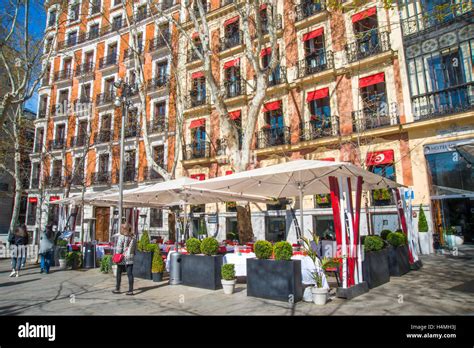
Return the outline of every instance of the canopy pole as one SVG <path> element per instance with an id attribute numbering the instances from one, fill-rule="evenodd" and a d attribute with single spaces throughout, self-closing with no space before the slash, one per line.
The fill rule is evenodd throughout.
<path id="1" fill-rule="evenodd" d="M 339 215 L 340 217 L 340 203 L 339 196 L 340 194 L 338 186 L 338 180 L 335 176 L 330 176 L 329 179 L 330 188 L 331 202 L 333 212 L 334 220 L 334 227 L 336 235 L 336 241 L 337 245 L 336 256 L 341 258 L 341 252 L 342 234 L 340 220 Z M 344 277 L 344 273 L 341 271 L 342 277 Z"/>
<path id="2" fill-rule="evenodd" d="M 358 276 L 359 282 L 363 282 L 362 268 L 362 264 L 360 236 L 360 227 L 361 209 L 362 187 L 363 181 L 361 176 L 358 176 L 357 179 L 356 195 L 355 206 L 355 211 L 354 230 L 355 238 L 354 242 L 356 243 L 357 251 Z"/>
<path id="3" fill-rule="evenodd" d="M 347 235 L 345 219 L 344 214 L 344 193 L 342 183 L 343 178 L 341 176 L 336 180 L 338 181 L 339 197 L 339 207 L 340 205 L 338 220 L 339 218 L 341 229 L 341 241 L 342 255 L 343 269 L 342 274 L 343 288 L 347 288 L 348 283 L 347 278 Z"/>
<path id="4" fill-rule="evenodd" d="M 304 231 L 303 224 L 304 220 L 303 201 L 303 189 L 300 184 L 299 187 L 299 191 L 300 209 L 300 234 L 299 238 L 305 237 L 304 236 Z M 298 235 L 297 238 L 298 240 Z M 295 230 L 296 232 L 296 229 Z"/>

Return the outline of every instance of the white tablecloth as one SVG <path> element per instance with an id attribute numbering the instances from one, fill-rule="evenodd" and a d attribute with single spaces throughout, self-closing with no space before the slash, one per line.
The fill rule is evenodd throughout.
<path id="1" fill-rule="evenodd" d="M 249 258 L 254 258 L 256 257 L 255 253 L 251 252 L 249 253 L 241 253 L 241 256 L 237 253 L 229 253 L 225 255 L 224 254 L 223 263 L 225 264 L 229 263 L 235 265 L 235 268 L 236 276 L 246 276 L 246 260 Z"/>
<path id="2" fill-rule="evenodd" d="M 316 271 L 317 266 L 321 270 L 320 262 L 319 259 L 316 259 L 317 265 L 316 267 L 309 256 L 296 255 L 292 256 L 292 260 L 299 260 L 301 261 L 302 283 L 308 285 L 314 285 L 315 281 L 311 274 Z M 322 275 L 322 280 L 323 288 L 329 289 L 328 283 L 324 273 Z"/>

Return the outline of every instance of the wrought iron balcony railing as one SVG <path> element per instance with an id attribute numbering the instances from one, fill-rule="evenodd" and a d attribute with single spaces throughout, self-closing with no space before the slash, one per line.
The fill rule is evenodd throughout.
<path id="1" fill-rule="evenodd" d="M 147 82 L 147 86 L 148 90 L 154 90 L 163 88 L 168 86 L 169 80 L 169 76 L 167 75 L 163 75 L 165 76 L 159 76 L 148 80 Z"/>
<path id="2" fill-rule="evenodd" d="M 295 6 L 296 21 L 301 21 L 305 19 L 323 11 L 326 9 L 326 5 L 324 1 L 322 0 L 319 2 L 308 1 L 302 0 L 300 5 Z"/>
<path id="3" fill-rule="evenodd" d="M 187 99 L 187 103 L 186 104 L 188 109 L 196 107 L 203 106 L 209 104 L 209 98 L 204 91 L 204 93 L 199 93 L 196 91 L 191 91 Z"/>
<path id="4" fill-rule="evenodd" d="M 149 45 L 149 51 L 152 52 L 162 48 L 168 48 L 168 45 L 170 41 L 170 34 L 168 31 L 164 32 L 157 33 L 157 36 L 152 40 L 150 40 Z"/>
<path id="5" fill-rule="evenodd" d="M 269 24 L 268 20 L 262 20 L 261 23 L 261 31 L 263 35 L 265 35 L 269 33 Z M 276 30 L 281 30 L 282 28 L 282 16 L 279 14 L 278 14 L 275 22 L 274 23 Z"/>
<path id="6" fill-rule="evenodd" d="M 127 138 L 136 137 L 140 135 L 140 127 L 138 123 L 138 122 L 136 123 L 130 123 L 126 124 L 125 134 L 125 138 Z"/>
<path id="7" fill-rule="evenodd" d="M 444 116 L 451 114 L 469 111 L 474 109 L 474 82 L 464 84 L 455 86 L 442 90 L 419 95 L 412 98 L 413 111 L 415 120 L 421 120 Z"/>
<path id="8" fill-rule="evenodd" d="M 199 21 L 200 18 L 200 15 L 199 8 L 196 2 L 200 0 L 197 0 L 193 2 L 192 11 L 194 11 L 194 13 L 196 17 Z M 205 14 L 209 12 L 210 12 L 210 3 L 207 2 L 207 0 L 203 1 L 202 2 L 202 7 L 204 11 Z"/>
<path id="9" fill-rule="evenodd" d="M 321 138 L 335 136 L 339 134 L 339 121 L 337 116 L 333 116 L 329 118 L 324 118 L 312 116 L 310 121 L 304 123 L 301 130 L 300 139 L 302 141 L 307 141 L 319 139 Z"/>
<path id="10" fill-rule="evenodd" d="M 70 185 L 81 186 L 85 184 L 85 177 L 83 171 L 82 172 L 78 172 L 68 178 L 68 181 L 72 184 Z"/>
<path id="11" fill-rule="evenodd" d="M 188 51 L 187 58 L 187 63 L 193 62 L 199 59 L 199 57 L 195 50 L 191 46 Z M 201 53 L 201 55 L 203 51 L 202 46 L 197 47 L 197 48 Z"/>
<path id="12" fill-rule="evenodd" d="M 265 127 L 256 133 L 257 143 L 257 149 L 263 149 L 269 147 L 290 144 L 290 128 L 286 126 L 275 128 L 271 128 L 269 125 L 270 129 Z"/>
<path id="13" fill-rule="evenodd" d="M 135 53 L 139 56 L 144 52 L 143 47 L 138 46 L 140 47 L 136 48 L 128 48 L 124 50 L 124 59 L 131 59 L 133 58 Z"/>
<path id="14" fill-rule="evenodd" d="M 85 63 L 81 64 L 76 67 L 76 71 L 75 73 L 76 77 L 83 77 L 94 73 L 94 63 L 92 62 L 88 62 L 90 63 Z"/>
<path id="15" fill-rule="evenodd" d="M 145 181 L 149 181 L 163 179 L 163 177 L 156 171 L 150 166 L 151 167 L 145 167 L 144 170 L 144 179 Z M 163 167 L 164 164 L 163 161 L 159 161 L 161 162 L 157 163 L 160 167 Z"/>
<path id="16" fill-rule="evenodd" d="M 73 74 L 72 73 L 72 69 L 65 69 L 54 73 L 54 81 L 57 82 L 59 81 L 71 79 Z"/>
<path id="17" fill-rule="evenodd" d="M 37 189 L 39 188 L 39 184 L 40 180 L 39 178 L 32 178 L 31 181 L 30 189 Z"/>
<path id="18" fill-rule="evenodd" d="M 244 79 L 240 78 L 234 81 L 230 80 L 224 81 L 223 85 L 225 98 L 232 98 L 246 94 L 246 82 Z"/>
<path id="19" fill-rule="evenodd" d="M 115 99 L 116 96 L 114 92 L 112 90 L 111 92 L 103 93 L 97 95 L 96 98 L 96 106 L 102 106 L 113 103 Z"/>
<path id="20" fill-rule="evenodd" d="M 112 131 L 110 130 L 101 130 L 101 131 L 94 134 L 94 137 L 93 142 L 95 145 L 110 142 L 112 139 Z"/>
<path id="21" fill-rule="evenodd" d="M 346 45 L 345 49 L 348 62 L 350 63 L 372 56 L 388 51 L 391 49 L 389 33 L 387 32 L 381 32 L 377 29 L 373 29 L 359 34 L 359 38 L 355 41 Z"/>
<path id="22" fill-rule="evenodd" d="M 66 144 L 66 139 L 64 138 L 60 138 L 58 139 L 50 140 L 48 143 L 48 149 L 49 151 L 54 150 L 61 150 L 65 148 Z"/>
<path id="23" fill-rule="evenodd" d="M 43 109 L 44 110 L 39 110 L 38 113 L 37 117 L 38 119 L 42 119 L 46 117 L 47 113 L 47 110 Z"/>
<path id="24" fill-rule="evenodd" d="M 45 180 L 45 186 L 49 187 L 56 188 L 62 187 L 65 183 L 65 178 L 60 175 L 54 175 L 54 173 L 52 173 L 51 176 L 46 177 Z"/>
<path id="25" fill-rule="evenodd" d="M 377 102 L 370 106 L 363 109 L 352 112 L 353 128 L 353 132 L 362 132 L 368 130 L 375 129 L 392 125 L 399 124 L 399 115 L 398 108 L 396 103 Z"/>
<path id="26" fill-rule="evenodd" d="M 150 15 L 150 11 L 145 6 L 143 7 L 138 9 L 135 13 L 135 19 L 137 22 L 145 19 Z"/>
<path id="27" fill-rule="evenodd" d="M 278 85 L 287 82 L 286 75 L 286 68 L 282 66 L 278 66 L 269 74 L 268 79 L 268 87 L 270 87 Z"/>
<path id="28" fill-rule="evenodd" d="M 226 33 L 224 37 L 220 38 L 220 43 L 219 48 L 220 46 L 220 51 L 222 51 L 241 45 L 243 42 L 243 34 L 241 30 L 237 30 L 239 31 L 235 31 L 227 33 Z"/>
<path id="29" fill-rule="evenodd" d="M 103 69 L 107 67 L 116 65 L 118 63 L 118 59 L 116 54 L 112 55 L 110 55 L 103 57 L 99 60 L 99 69 Z"/>
<path id="30" fill-rule="evenodd" d="M 126 165 L 125 166 L 123 169 L 123 181 L 126 183 L 134 182 L 137 181 L 137 175 L 138 171 L 137 170 L 134 166 Z M 119 182 L 119 172 L 117 172 L 116 175 L 116 182 Z"/>
<path id="31" fill-rule="evenodd" d="M 209 158 L 210 156 L 210 143 L 206 141 L 200 141 L 202 142 L 198 142 L 187 145 L 186 147 L 184 156 L 185 160 L 189 160 L 205 158 Z"/>
<path id="32" fill-rule="evenodd" d="M 167 124 L 166 120 L 163 115 L 163 117 L 158 118 L 148 123 L 148 132 L 152 134 L 166 132 L 167 128 Z"/>
<path id="33" fill-rule="evenodd" d="M 323 48 L 310 54 L 303 59 L 298 62 L 298 78 L 302 78 L 308 76 L 333 68 L 334 66 L 333 51 L 325 51 Z"/>
<path id="34" fill-rule="evenodd" d="M 107 185 L 111 184 L 111 172 L 93 172 L 91 176 L 91 181 L 92 185 Z"/>
<path id="35" fill-rule="evenodd" d="M 87 138 L 86 134 L 82 134 L 77 136 L 72 137 L 71 141 L 71 145 L 75 147 L 82 147 L 87 144 L 86 143 Z"/>

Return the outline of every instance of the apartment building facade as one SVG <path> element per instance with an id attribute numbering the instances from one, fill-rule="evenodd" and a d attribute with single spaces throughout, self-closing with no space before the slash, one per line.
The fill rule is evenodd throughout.
<path id="1" fill-rule="evenodd" d="M 39 94 L 38 118 L 35 122 L 35 141 L 29 194 L 27 223 L 30 228 L 43 228 L 46 223 L 59 224 L 59 207 L 48 203 L 70 195 L 105 191 L 118 186 L 121 125 L 122 109 L 114 104 L 120 93 L 115 82 L 122 80 L 135 87 L 128 98 L 132 110 L 134 106 L 146 112 L 147 123 L 142 122 L 138 112 L 128 112 L 125 122 L 124 165 L 124 178 L 125 188 L 130 188 L 164 179 L 151 166 L 145 154 L 144 129 L 146 127 L 150 149 L 154 161 L 167 171 L 171 169 L 174 158 L 175 117 L 172 60 L 177 48 L 173 43 L 177 31 L 169 22 L 157 18 L 156 11 L 149 8 L 146 1 L 129 2 L 124 8 L 122 1 L 110 0 L 95 1 L 45 1 L 47 16 L 44 65 L 46 72 Z M 100 241 L 107 241 L 119 212 L 110 207 L 86 207 L 82 218 L 79 209 L 75 219 L 70 219 L 70 227 L 77 229 L 76 238 L 80 239 L 80 224 L 90 222 L 86 238 L 94 238 Z M 142 228 L 148 228 L 152 234 L 167 233 L 167 216 L 161 209 L 141 209 L 134 218 Z M 171 15 L 176 8 L 172 1 L 162 1 L 159 10 Z M 142 84 L 138 86 L 138 74 L 135 69 L 138 56 L 143 67 Z M 145 96 L 145 106 L 140 100 L 140 94 Z M 126 217 L 131 220 L 131 211 L 127 211 Z M 52 46 L 52 54 L 47 54 Z M 138 88 L 145 90 L 142 94 Z"/>

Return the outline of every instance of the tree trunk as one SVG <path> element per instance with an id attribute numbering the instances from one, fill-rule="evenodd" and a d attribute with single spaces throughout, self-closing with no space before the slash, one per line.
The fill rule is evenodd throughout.
<path id="1" fill-rule="evenodd" d="M 251 215 L 250 208 L 249 204 L 245 205 L 246 206 L 237 205 L 237 225 L 239 237 L 240 244 L 245 244 L 252 241 L 254 237 L 251 221 Z"/>
<path id="2" fill-rule="evenodd" d="M 173 241 L 175 241 L 176 237 L 176 225 L 175 214 L 171 212 L 169 212 L 168 215 L 168 240 Z"/>
<path id="3" fill-rule="evenodd" d="M 18 109 L 13 118 L 13 124 L 14 146 L 15 151 L 14 160 L 14 172 L 15 190 L 14 203 L 12 215 L 10 225 L 10 233 L 13 233 L 15 228 L 18 224 L 18 220 L 21 203 L 22 189 L 21 170 L 20 166 L 21 162 L 20 145 L 20 136 L 18 130 L 19 125 L 18 120 L 19 122 Z"/>

